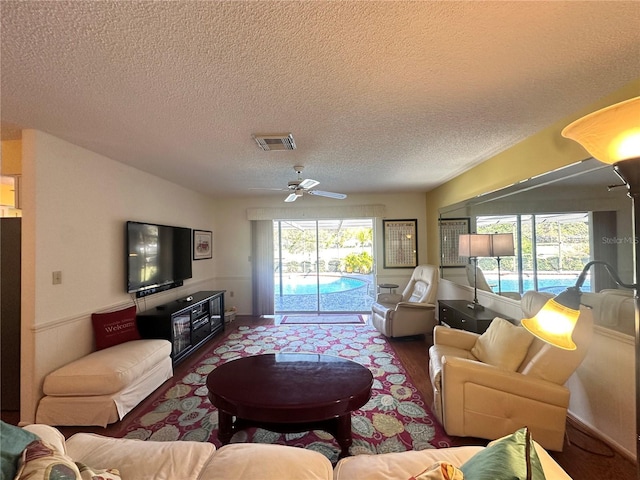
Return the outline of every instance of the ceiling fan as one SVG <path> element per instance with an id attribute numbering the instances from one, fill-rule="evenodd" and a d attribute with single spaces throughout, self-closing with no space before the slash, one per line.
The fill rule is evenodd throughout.
<path id="1" fill-rule="evenodd" d="M 312 189 L 321 182 L 311 179 L 303 179 L 301 174 L 304 167 L 302 166 L 293 166 L 294 169 L 298 175 L 297 179 L 288 182 L 287 188 L 279 189 L 274 189 L 277 190 L 288 191 L 289 195 L 285 198 L 285 202 L 294 202 L 298 197 L 302 197 L 304 193 L 317 196 L 320 196 L 337 199 L 343 199 L 348 196 L 345 194 L 316 190 Z"/>

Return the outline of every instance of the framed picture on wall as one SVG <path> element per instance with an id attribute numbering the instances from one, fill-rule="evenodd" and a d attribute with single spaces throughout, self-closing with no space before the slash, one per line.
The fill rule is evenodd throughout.
<path id="1" fill-rule="evenodd" d="M 194 228 L 193 233 L 193 260 L 212 259 L 212 231 L 195 230 Z"/>
<path id="2" fill-rule="evenodd" d="M 414 268 L 418 265 L 417 244 L 417 219 L 401 219 L 399 220 L 383 220 L 383 239 L 384 261 L 384 268 Z"/>
<path id="3" fill-rule="evenodd" d="M 470 233 L 470 219 L 466 217 L 464 218 L 455 218 L 439 219 L 440 235 L 440 248 L 441 260 L 440 264 L 442 268 L 463 267 L 468 263 L 468 259 L 463 257 L 459 257 L 458 252 L 458 239 L 460 234 L 466 234 Z"/>

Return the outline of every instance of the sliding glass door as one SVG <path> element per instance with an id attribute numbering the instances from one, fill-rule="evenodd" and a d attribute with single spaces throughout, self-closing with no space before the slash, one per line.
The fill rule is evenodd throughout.
<path id="1" fill-rule="evenodd" d="M 369 312 L 374 296 L 373 219 L 334 219 L 328 220 L 282 220 L 274 221 L 274 304 L 276 313 L 293 312 L 334 313 Z"/>

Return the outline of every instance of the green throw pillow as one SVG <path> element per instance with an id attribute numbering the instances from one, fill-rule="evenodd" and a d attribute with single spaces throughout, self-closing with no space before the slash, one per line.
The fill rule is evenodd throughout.
<path id="1" fill-rule="evenodd" d="M 460 467 L 464 475 L 464 480 L 545 480 L 544 472 L 529 432 L 528 428 L 523 428 L 510 435 L 490 443 L 487 447 L 472 457 Z"/>
<path id="2" fill-rule="evenodd" d="M 17 469 L 17 462 L 26 446 L 39 438 L 32 433 L 19 427 L 8 424 L 0 420 L 0 471 L 2 479 L 14 479 Z"/>

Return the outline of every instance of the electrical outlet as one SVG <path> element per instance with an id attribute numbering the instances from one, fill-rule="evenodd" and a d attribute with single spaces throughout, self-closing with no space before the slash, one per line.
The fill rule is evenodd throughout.
<path id="1" fill-rule="evenodd" d="M 55 271 L 53 272 L 52 273 L 52 284 L 56 285 L 62 283 L 62 272 L 60 271 Z"/>
<path id="2" fill-rule="evenodd" d="M 230 297 L 234 297 L 234 291 L 230 291 Z"/>

